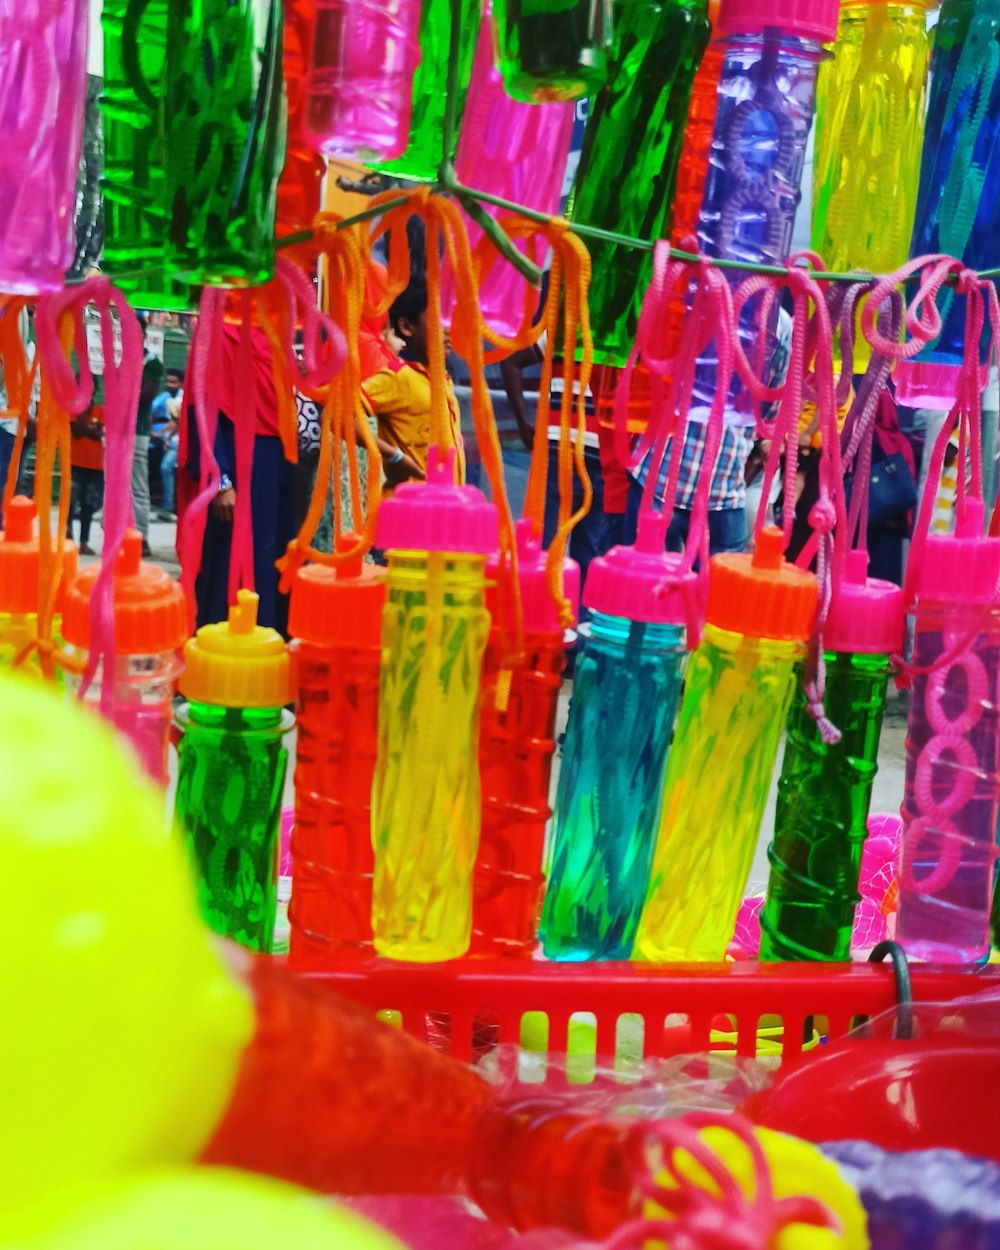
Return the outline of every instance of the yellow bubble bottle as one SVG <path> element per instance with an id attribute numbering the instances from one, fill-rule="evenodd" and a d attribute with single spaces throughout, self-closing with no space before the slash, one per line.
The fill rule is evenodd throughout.
<path id="1" fill-rule="evenodd" d="M 372 922 L 374 946 L 379 955 L 414 962 L 435 962 L 456 958 L 467 952 L 471 935 L 473 872 L 480 834 L 480 795 L 478 761 L 478 715 L 482 662 L 489 631 L 489 615 L 485 607 L 485 559 L 497 547 L 497 509 L 474 487 L 455 485 L 454 448 L 443 454 L 433 445 L 429 451 L 426 483 L 412 482 L 398 487 L 380 511 L 377 542 L 388 554 L 387 597 L 383 618 L 378 743 L 372 802 L 374 864 Z"/>
<path id="2" fill-rule="evenodd" d="M 812 245 L 833 272 L 861 268 L 880 274 L 892 271 L 907 261 L 916 208 L 924 127 L 930 43 L 927 27 L 928 1 L 842 0 L 834 56 L 821 65 L 817 86 L 815 167 L 813 189 Z"/>
<path id="3" fill-rule="evenodd" d="M 15 496 L 7 509 L 5 529 L 0 536 L 0 669 L 15 666 L 37 640 L 40 602 L 40 575 L 41 555 L 39 538 L 33 527 L 37 511 L 35 503 L 25 496 Z M 56 601 L 56 611 L 60 609 L 63 587 L 76 577 L 78 562 L 77 545 L 67 538 L 63 543 L 62 573 Z M 37 675 L 39 669 L 36 652 L 26 670 Z"/>
<path id="4" fill-rule="evenodd" d="M 818 594 L 816 577 L 784 561 L 782 532 L 770 527 L 758 536 L 755 553 L 719 555 L 711 560 L 706 628 L 701 643 L 689 662 L 684 695 L 668 764 L 660 826 L 648 890 L 633 953 L 634 959 L 658 962 L 722 959 L 732 935 L 760 831 L 770 783 L 794 685 L 796 669 L 812 627 Z"/>

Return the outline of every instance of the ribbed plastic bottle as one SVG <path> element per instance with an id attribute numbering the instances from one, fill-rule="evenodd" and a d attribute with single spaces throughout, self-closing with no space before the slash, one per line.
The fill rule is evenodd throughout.
<path id="1" fill-rule="evenodd" d="M 284 0 L 283 73 L 287 107 L 287 137 L 285 161 L 277 189 L 276 233 L 280 237 L 308 229 L 320 207 L 321 187 L 325 164 L 313 149 L 306 132 L 306 80 L 312 58 L 312 49 L 318 14 L 315 0 Z"/>
<path id="2" fill-rule="evenodd" d="M 537 103 L 572 100 L 595 94 L 607 81 L 613 30 L 611 0 L 493 0 L 493 16 L 497 57 L 507 91 L 514 99 Z"/>
<path id="3" fill-rule="evenodd" d="M 100 100 L 104 146 L 103 195 L 105 232 L 102 266 L 126 294 L 154 308 L 181 309 L 189 307 L 189 286 L 166 271 L 166 256 L 171 200 L 166 168 L 164 103 L 168 4 L 163 0 L 104 0 L 101 12 L 104 64 L 103 88 Z"/>
<path id="4" fill-rule="evenodd" d="M 1000 605 L 996 599 L 1000 576 L 1000 540 L 983 537 L 983 510 L 980 502 L 967 499 L 965 515 L 957 520 L 955 535 L 929 535 L 916 589 L 913 655 L 914 670 L 907 738 L 907 758 L 896 937 L 911 958 L 930 962 L 972 964 L 988 956 L 990 946 L 990 912 L 997 855 L 997 832 L 1000 815 L 1000 726 L 996 695 L 1000 664 Z"/>
<path id="5" fill-rule="evenodd" d="M 274 276 L 277 185 L 286 158 L 285 104 L 282 86 L 282 7 L 278 0 L 176 0 L 170 4 L 165 75 L 166 178 L 171 207 L 167 251 L 168 266 L 192 283 L 241 286 L 261 284 Z"/>
<path id="6" fill-rule="evenodd" d="M 635 958 L 655 962 L 722 959 L 732 935 L 760 832 L 768 791 L 804 645 L 813 626 L 818 594 L 816 577 L 783 561 L 783 535 L 776 528 L 761 531 L 753 554 L 721 554 L 711 560 L 706 628 L 700 646 L 691 658 L 669 763 L 652 873 L 635 947 Z"/>
<path id="7" fill-rule="evenodd" d="M 316 25 L 309 69 L 305 84 L 304 132 L 314 149 L 327 157 L 355 161 L 389 160 L 403 155 L 410 132 L 415 73 L 421 60 L 420 35 L 421 0 L 316 0 Z"/>
<path id="8" fill-rule="evenodd" d="M 0 288 L 4 293 L 34 295 L 60 290 L 75 253 L 74 209 L 84 121 L 87 37 L 89 8 L 85 0 L 64 0 L 23 10 L 8 6 L 0 38 L 0 213 L 5 224 L 0 243 Z"/>
<path id="9" fill-rule="evenodd" d="M 580 630 L 582 642 L 576 663 L 573 694 L 559 776 L 540 935 L 546 957 L 561 960 L 626 959 L 630 956 L 648 883 L 669 747 L 684 673 L 688 605 L 695 577 L 679 571 L 680 557 L 664 553 L 665 518 L 653 513 L 643 515 L 635 547 L 618 547 L 590 565 L 583 599 L 592 616 Z"/>
<path id="10" fill-rule="evenodd" d="M 902 590 L 890 583 L 867 578 L 867 553 L 855 550 L 847 556 L 844 578 L 835 595 L 824 632 L 826 674 L 825 713 L 842 734 L 840 742 L 826 745 L 810 712 L 802 683 L 796 688 L 786 730 L 786 744 L 778 791 L 774 836 L 768 852 L 771 867 L 767 895 L 761 914 L 761 960 L 850 960 L 854 914 L 860 900 L 859 880 L 892 656 L 902 647 L 904 627 Z"/>
<path id="11" fill-rule="evenodd" d="M 188 701 L 178 708 L 176 720 L 182 734 L 179 744 L 175 816 L 186 838 L 197 873 L 197 898 L 202 917 L 212 930 L 253 950 L 269 953 L 272 948 L 276 913 L 280 815 L 288 755 L 282 740 L 295 722 L 285 705 L 294 698 L 291 665 L 285 642 L 276 630 L 257 625 L 258 595 L 241 588 L 225 622 L 204 625 L 186 645 L 179 689 Z"/>
<path id="12" fill-rule="evenodd" d="M 0 668 L 10 668 L 18 657 L 37 640 L 40 603 L 40 544 L 34 526 L 37 511 L 35 503 L 25 496 L 15 496 L 6 511 L 4 531 L 0 534 Z M 61 581 L 56 600 L 56 612 L 61 611 L 65 589 L 76 577 L 78 565 L 78 547 L 67 538 L 63 543 L 63 568 Z M 37 654 L 34 654 L 28 671 L 38 673 Z M 61 622 L 56 617 L 54 632 L 58 634 Z"/>
<path id="13" fill-rule="evenodd" d="M 518 576 L 523 614 L 525 663 L 506 675 L 510 683 L 503 707 L 497 707 L 497 687 L 504 674 L 503 636 L 499 627 L 501 605 L 495 581 L 496 561 L 487 564 L 487 605 L 491 614 L 491 632 L 484 659 L 479 748 L 482 803 L 482 826 L 474 877 L 472 955 L 530 957 L 535 947 L 544 881 L 543 864 L 546 831 L 551 811 L 549 801 L 557 709 L 570 634 L 562 628 L 547 587 L 546 554 L 531 534 L 531 522 L 523 518 L 518 524 Z M 573 560 L 565 560 L 564 591 L 576 614 L 579 605 L 580 569 Z"/>
<path id="14" fill-rule="evenodd" d="M 813 181 L 812 246 L 832 270 L 845 271 L 860 267 L 879 274 L 892 272 L 907 260 L 916 207 L 931 42 L 927 29 L 927 0 L 842 0 L 834 56 L 821 67 L 817 87 L 815 163 Z"/>
<path id="15" fill-rule="evenodd" d="M 835 38 L 840 0 L 722 0 L 717 31 L 725 49 L 709 166 L 697 231 L 703 254 L 759 264 L 782 264 L 789 255 L 808 140 L 812 125 L 817 71 L 826 54 L 822 45 Z M 699 357 L 691 418 L 705 421 L 714 399 L 717 367 L 714 345 Z M 725 420 L 734 425 L 753 425 L 754 406 L 748 390 L 734 374 Z M 758 337 L 760 300 L 752 300 L 743 311 L 738 327 L 747 349 Z M 746 275 L 728 271 L 733 284 L 739 284 Z"/>
<path id="16" fill-rule="evenodd" d="M 453 20 L 453 0 L 423 0 L 419 30 L 420 60 L 413 79 L 411 120 L 408 140 L 402 156 L 378 166 L 381 172 L 397 177 L 419 181 L 434 181 L 444 158 L 453 160 L 458 139 L 458 130 L 470 77 L 481 16 L 481 0 L 460 0 L 457 26 Z M 458 41 L 458 63 L 455 129 L 452 150 L 443 152 L 449 52 L 454 38 Z"/>
<path id="17" fill-rule="evenodd" d="M 592 101 L 568 213 L 572 222 L 650 240 L 669 234 L 676 175 L 695 74 L 710 36 L 706 0 L 626 0 L 616 7 L 614 45 L 608 82 Z M 652 273 L 652 254 L 609 242 L 587 240 L 593 263 L 590 304 L 596 361 L 622 367 L 627 361 L 636 332 L 642 300 Z"/>
<path id="18" fill-rule="evenodd" d="M 685 236 L 696 233 L 707 175 L 718 101 L 718 89 L 726 48 L 718 37 L 720 0 L 708 0 L 708 14 L 712 36 L 695 74 L 678 166 L 674 201 L 671 213 L 673 242 L 677 246 Z"/>
<path id="19" fill-rule="evenodd" d="M 527 104 L 512 99 L 504 89 L 501 75 L 494 65 L 490 23 L 484 18 L 479 37 L 456 156 L 456 173 L 461 184 L 514 202 L 550 216 L 558 213 L 574 125 L 575 109 L 572 103 Z M 524 318 L 528 282 L 511 264 L 500 258 L 480 282 L 480 304 L 486 323 L 500 334 L 514 338 Z M 446 315 L 455 302 L 450 265 L 446 262 L 443 271 L 442 305 Z M 547 243 L 538 237 L 529 253 L 536 263 L 543 264 Z M 470 219 L 466 221 L 471 246 L 475 246 L 483 232 Z M 496 216 L 499 211 L 484 204 L 486 210 Z"/>
<path id="20" fill-rule="evenodd" d="M 490 625 L 485 603 L 485 560 L 497 548 L 498 512 L 476 488 L 454 484 L 455 449 L 443 453 L 433 444 L 428 453 L 427 482 L 400 485 L 380 509 L 376 543 L 388 554 L 387 599 L 383 617 L 377 760 L 372 799 L 372 836 L 375 856 L 372 914 L 374 944 L 377 954 L 407 961 L 433 963 L 466 954 L 471 936 L 473 871 L 479 842 L 481 810 L 478 752 L 482 663 Z"/>
<path id="21" fill-rule="evenodd" d="M 310 564 L 299 569 L 291 588 L 288 624 L 298 691 L 295 781 L 295 822 L 292 837 L 293 877 L 289 918 L 291 930 L 288 963 L 297 970 L 323 970 L 351 958 L 373 955 L 371 914 L 373 861 L 371 829 L 371 797 L 376 758 L 381 631 L 386 592 L 385 569 L 358 560 L 333 568 Z M 337 541 L 342 552 L 357 546 L 359 536 L 345 532 Z"/>
<path id="22" fill-rule="evenodd" d="M 84 695 L 88 703 L 99 708 L 104 684 L 112 682 L 112 699 L 109 720 L 134 747 L 148 775 L 159 784 L 166 786 L 168 738 L 172 717 L 174 683 L 182 668 L 180 649 L 188 638 L 188 613 L 186 599 L 180 585 L 159 566 L 141 561 L 142 537 L 137 530 L 127 530 L 116 559 L 113 581 L 115 640 L 114 672 L 109 674 L 100 670 Z M 90 644 L 90 603 L 100 567 L 96 564 L 82 569 L 66 591 L 62 635 L 81 665 L 85 665 Z M 80 691 L 83 674 L 75 668 L 66 672 L 66 686 L 73 694 Z"/>
<path id="23" fill-rule="evenodd" d="M 931 82 L 920 171 L 919 190 L 910 253 L 912 257 L 941 252 L 957 257 L 969 268 L 981 269 L 995 265 L 995 242 L 1000 232 L 1000 0 L 943 0 L 934 32 L 930 69 Z M 958 370 L 962 362 L 965 333 L 965 300 L 945 292 L 937 305 L 947 314 L 940 338 L 911 361 L 898 362 L 895 374 L 898 401 L 913 407 L 949 410 L 957 394 Z"/>

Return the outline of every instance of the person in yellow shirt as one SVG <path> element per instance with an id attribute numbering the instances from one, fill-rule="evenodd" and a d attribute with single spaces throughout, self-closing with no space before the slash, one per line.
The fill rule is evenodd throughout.
<path id="1" fill-rule="evenodd" d="M 428 365 L 427 289 L 423 279 L 414 279 L 392 304 L 389 314 L 390 324 L 403 344 L 399 360 L 387 364 L 365 380 L 362 386 L 362 400 L 367 413 L 377 419 L 379 448 L 383 454 L 387 490 L 410 478 L 424 478 L 426 471 L 427 454 L 431 432 L 431 388 Z M 448 444 L 456 449 L 456 480 L 461 483 L 465 481 L 465 462 L 458 405 L 451 380 L 446 374 L 446 400 L 448 412 Z M 444 347 L 446 352 L 450 345 L 445 332 Z"/>

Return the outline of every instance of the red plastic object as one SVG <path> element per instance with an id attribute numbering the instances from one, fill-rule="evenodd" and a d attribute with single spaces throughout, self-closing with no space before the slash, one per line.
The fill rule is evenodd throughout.
<path id="1" fill-rule="evenodd" d="M 880 1039 L 850 1039 L 807 1063 L 796 1063 L 786 1068 L 769 1090 L 751 1098 L 741 1110 L 758 1124 L 817 1142 L 864 1139 L 890 1151 L 913 1151 L 948 1147 L 969 1155 L 1000 1160 L 1000 1038 L 965 1038 L 952 1032 L 909 1041 Z"/>
<path id="2" fill-rule="evenodd" d="M 286 161 L 277 190 L 277 219 L 276 230 L 278 237 L 308 228 L 320 207 L 321 183 L 325 165 L 323 161 L 305 142 L 303 126 L 305 98 L 304 78 L 310 62 L 311 42 L 316 21 L 314 0 L 285 0 L 283 68 L 288 109 Z"/>

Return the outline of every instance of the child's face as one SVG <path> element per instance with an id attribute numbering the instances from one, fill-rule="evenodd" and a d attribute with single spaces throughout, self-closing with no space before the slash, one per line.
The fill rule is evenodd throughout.
<path id="1" fill-rule="evenodd" d="M 428 362 L 429 341 L 427 313 L 425 309 L 414 322 L 407 318 L 400 318 L 398 330 L 405 343 L 409 355 L 417 361 L 424 364 Z M 443 346 L 446 353 L 450 348 L 450 342 L 447 328 L 443 326 L 442 331 Z"/>

